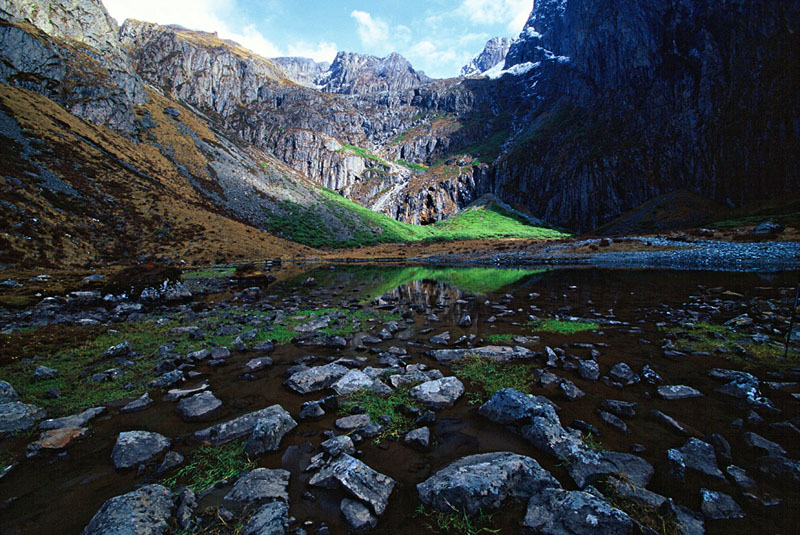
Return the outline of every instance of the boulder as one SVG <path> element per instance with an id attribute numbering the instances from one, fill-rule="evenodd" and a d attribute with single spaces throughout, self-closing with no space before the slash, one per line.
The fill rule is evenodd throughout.
<path id="1" fill-rule="evenodd" d="M 724 475 L 718 467 L 714 447 L 710 444 L 695 438 L 691 438 L 678 450 L 682 454 L 684 463 L 686 467 L 716 479 L 725 480 Z"/>
<path id="2" fill-rule="evenodd" d="M 514 360 L 531 359 L 535 356 L 534 352 L 524 347 L 520 346 L 509 347 L 507 346 L 484 346 L 484 347 L 464 349 L 453 349 L 431 350 L 427 354 L 441 363 L 447 363 L 467 357 L 472 356 L 476 356 L 501 362 L 509 362 Z"/>
<path id="3" fill-rule="evenodd" d="M 59 375 L 60 371 L 46 366 L 37 366 L 33 374 L 32 378 L 33 382 L 37 382 L 56 378 Z"/>
<path id="4" fill-rule="evenodd" d="M 282 418 L 286 412 L 281 406 L 276 404 L 270 407 L 246 414 L 236 418 L 195 432 L 191 437 L 194 440 L 201 442 L 207 442 L 213 445 L 219 445 L 224 444 L 251 434 L 259 419 L 265 419 L 269 420 Z"/>
<path id="5" fill-rule="evenodd" d="M 596 361 L 589 359 L 585 360 L 581 360 L 578 364 L 577 372 L 580 377 L 586 380 L 593 381 L 597 381 L 600 376 L 600 370 L 599 365 Z"/>
<path id="6" fill-rule="evenodd" d="M 628 364 L 622 362 L 614 365 L 610 370 L 608 374 L 611 379 L 616 382 L 621 384 L 623 386 L 630 386 L 639 383 L 642 379 L 636 374 L 635 374 Z"/>
<path id="7" fill-rule="evenodd" d="M 356 430 L 370 424 L 371 420 L 370 415 L 365 413 L 357 414 L 340 418 L 335 421 L 335 425 L 337 429 L 347 432 Z"/>
<path id="8" fill-rule="evenodd" d="M 586 394 L 571 381 L 564 379 L 560 382 L 559 387 L 565 398 L 570 401 L 574 401 L 583 398 Z"/>
<path id="9" fill-rule="evenodd" d="M 262 506 L 248 521 L 243 530 L 243 535 L 286 535 L 288 532 L 289 518 L 289 508 L 287 503 L 283 501 L 274 501 Z"/>
<path id="10" fill-rule="evenodd" d="M 241 504 L 261 503 L 278 500 L 288 503 L 288 489 L 290 474 L 287 470 L 279 469 L 274 470 L 263 468 L 258 468 L 241 475 L 232 488 L 225 496 L 225 501 Z"/>
<path id="11" fill-rule="evenodd" d="M 74 428 L 79 427 L 83 427 L 91 420 L 106 411 L 105 407 L 94 407 L 86 410 L 76 415 L 53 419 L 49 419 L 42 421 L 39 425 L 39 430 L 51 430 L 70 427 Z"/>
<path id="12" fill-rule="evenodd" d="M 126 494 L 107 500 L 83 530 L 82 535 L 161 535 L 167 533 L 169 526 L 169 521 L 174 505 L 171 491 L 160 485 L 155 484 L 145 486 Z"/>
<path id="13" fill-rule="evenodd" d="M 570 491 L 558 488 L 546 488 L 532 496 L 529 501 L 523 522 L 523 526 L 543 535 L 563 535 L 596 533 L 606 535 L 627 535 L 633 531 L 634 523 L 626 513 L 610 505 L 607 501 L 596 494 L 584 491 Z"/>
<path id="14" fill-rule="evenodd" d="M 396 483 L 393 479 L 372 469 L 361 461 L 343 453 L 338 457 L 330 462 L 311 478 L 309 485 L 332 489 L 341 487 L 345 489 L 358 499 L 369 504 L 376 515 L 381 516 L 387 507 L 389 498 Z"/>
<path id="15" fill-rule="evenodd" d="M 657 389 L 658 396 L 666 400 L 678 400 L 696 398 L 704 396 L 701 392 L 691 387 L 684 385 L 667 385 L 665 386 L 659 386 Z"/>
<path id="16" fill-rule="evenodd" d="M 601 403 L 600 408 L 622 418 L 631 418 L 635 416 L 638 404 L 634 402 L 627 402 L 615 400 L 606 400 Z"/>
<path id="17" fill-rule="evenodd" d="M 153 381 L 148 385 L 152 388 L 166 388 L 174 385 L 184 380 L 184 373 L 179 370 L 175 370 L 165 373 Z"/>
<path id="18" fill-rule="evenodd" d="M 302 394 L 306 394 L 323 390 L 330 387 L 350 370 L 338 364 L 325 364 L 327 365 L 313 367 L 293 374 L 289 378 L 285 383 L 287 387 L 296 392 Z"/>
<path id="19" fill-rule="evenodd" d="M 361 502 L 345 498 L 340 505 L 340 509 L 348 524 L 354 531 L 359 532 L 374 528 L 377 524 L 377 519 L 371 513 L 368 507 Z"/>
<path id="20" fill-rule="evenodd" d="M 443 378 L 426 382 L 414 387 L 409 391 L 409 395 L 413 398 L 428 405 L 438 408 L 443 408 L 452 407 L 457 400 L 464 392 L 464 386 L 462 382 L 455 377 L 445 377 Z"/>
<path id="21" fill-rule="evenodd" d="M 713 520 L 723 520 L 744 518 L 745 514 L 739 505 L 727 494 L 706 489 L 701 489 L 701 510 L 706 517 Z"/>
<path id="22" fill-rule="evenodd" d="M 512 498 L 527 498 L 549 487 L 560 487 L 558 481 L 532 458 L 509 452 L 496 452 L 473 455 L 457 460 L 416 486 L 420 501 L 427 506 L 450 513 L 454 508 L 469 515 L 475 514 L 479 510 L 487 511 L 499 508 L 505 500 Z"/>
<path id="23" fill-rule="evenodd" d="M 177 405 L 175 410 L 185 422 L 196 422 L 210 419 L 222 408 L 222 402 L 209 391 L 205 391 L 183 399 Z"/>
<path id="24" fill-rule="evenodd" d="M 450 345 L 451 336 L 449 332 L 445 332 L 437 335 L 431 336 L 429 340 L 432 344 L 443 345 Z"/>
<path id="25" fill-rule="evenodd" d="M 416 449 L 425 450 L 429 448 L 430 444 L 430 428 L 426 426 L 412 430 L 405 435 L 403 439 L 404 444 Z"/>
<path id="26" fill-rule="evenodd" d="M 500 424 L 513 424 L 528 420 L 534 416 L 540 416 L 550 419 L 558 419 L 552 403 L 544 397 L 525 394 L 514 389 L 506 388 L 498 391 L 485 403 L 479 409 L 479 413 L 490 420 Z"/>
<path id="27" fill-rule="evenodd" d="M 362 371 L 353 369 L 348 372 L 334 383 L 331 387 L 338 395 L 346 395 L 361 390 L 369 389 L 384 392 L 388 390 L 391 394 L 391 390 L 383 383 L 371 377 Z"/>
<path id="28" fill-rule="evenodd" d="M 256 421 L 246 445 L 245 449 L 248 454 L 252 456 L 256 456 L 269 451 L 275 451 L 279 449 L 280 443 L 285 435 L 298 425 L 288 412 L 276 404 L 268 414 L 263 415 Z"/>
<path id="29" fill-rule="evenodd" d="M 581 455 L 588 448 L 577 431 L 569 432 L 563 428 L 557 417 L 555 419 L 546 417 L 534 416 L 530 424 L 522 428 L 523 436 L 539 449 L 556 457 L 567 459 L 571 459 Z"/>
<path id="30" fill-rule="evenodd" d="M 782 446 L 763 437 L 762 436 L 752 432 L 746 432 L 743 436 L 744 441 L 747 446 L 754 449 L 761 450 L 765 455 L 772 456 L 785 456 L 787 452 Z"/>
<path id="31" fill-rule="evenodd" d="M 252 373 L 256 372 L 273 365 L 273 360 L 269 357 L 260 357 L 249 360 L 242 368 L 248 373 Z"/>
<path id="32" fill-rule="evenodd" d="M 351 438 L 346 435 L 342 435 L 333 437 L 321 443 L 321 447 L 326 453 L 332 457 L 337 457 L 339 454 L 344 453 L 352 456 L 355 452 L 355 447 Z"/>
<path id="33" fill-rule="evenodd" d="M 152 461 L 170 446 L 170 439 L 159 434 L 145 431 L 129 431 L 120 433 L 112 450 L 112 460 L 115 468 L 120 469 L 131 468 L 142 464 L 146 464 Z"/>
<path id="34" fill-rule="evenodd" d="M 22 431 L 26 431 L 34 426 L 36 422 L 44 418 L 46 414 L 44 410 L 34 405 L 24 403 L 17 401 L 13 402 L 0 403 L 0 437 Z"/>

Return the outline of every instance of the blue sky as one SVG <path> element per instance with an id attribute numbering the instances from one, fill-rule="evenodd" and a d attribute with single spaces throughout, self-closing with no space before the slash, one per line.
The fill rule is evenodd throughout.
<path id="1" fill-rule="evenodd" d="M 107 8 L 120 24 L 126 18 L 135 18 L 161 24 L 179 24 L 194 29 L 218 32 L 221 37 L 232 39 L 266 57 L 296 55 L 329 61 L 341 50 L 383 56 L 394 51 L 406 56 L 415 67 L 434 77 L 456 76 L 461 66 L 478 53 L 490 37 L 516 37 L 520 32 L 532 8 L 533 0 L 373 0 L 369 1 L 299 0 L 103 0 Z"/>

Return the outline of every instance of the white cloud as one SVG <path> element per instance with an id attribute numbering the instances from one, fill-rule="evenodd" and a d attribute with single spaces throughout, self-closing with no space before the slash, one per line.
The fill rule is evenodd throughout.
<path id="1" fill-rule="evenodd" d="M 385 49 L 389 40 L 389 25 L 384 21 L 377 18 L 373 18 L 371 13 L 355 10 L 351 12 L 351 17 L 357 21 L 358 25 L 357 31 L 360 39 L 365 46 Z"/>
<path id="2" fill-rule="evenodd" d="M 335 43 L 327 42 L 321 42 L 314 44 L 301 41 L 288 46 L 288 55 L 291 56 L 311 58 L 315 61 L 320 62 L 332 62 L 338 52 L 338 48 Z"/>
<path id="3" fill-rule="evenodd" d="M 461 15 L 467 18 L 475 24 L 505 24 L 512 33 L 520 33 L 532 10 L 533 4 L 532 0 L 463 0 L 457 11 Z"/>
<path id="4" fill-rule="evenodd" d="M 244 27 L 235 27 L 226 21 L 232 20 L 237 9 L 236 0 L 135 0 L 104 0 L 104 4 L 110 13 L 120 23 L 129 18 L 157 23 L 162 25 L 177 24 L 191 29 L 217 33 L 222 38 L 232 40 L 266 58 L 290 55 L 300 55 L 313 58 L 318 61 L 329 61 L 335 56 L 336 45 L 328 42 L 312 43 L 299 43 L 289 46 L 287 53 L 268 39 L 252 24 Z"/>

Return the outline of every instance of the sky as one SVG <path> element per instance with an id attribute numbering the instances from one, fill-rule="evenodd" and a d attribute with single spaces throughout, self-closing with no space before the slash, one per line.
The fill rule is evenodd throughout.
<path id="1" fill-rule="evenodd" d="M 222 38 L 231 39 L 265 57 L 292 56 L 310 57 L 318 61 L 332 61 L 337 51 L 357 52 L 382 57 L 392 52 L 398 52 L 407 58 L 415 68 L 437 78 L 457 76 L 461 67 L 482 50 L 487 40 L 493 37 L 516 37 L 521 31 L 532 9 L 534 0 L 330 0 L 102 0 L 108 11 L 121 24 L 127 17 L 162 24 L 177 24 L 192 29 L 218 33 Z"/>

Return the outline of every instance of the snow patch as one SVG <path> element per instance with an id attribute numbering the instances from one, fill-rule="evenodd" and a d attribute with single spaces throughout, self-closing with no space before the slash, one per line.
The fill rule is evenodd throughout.
<path id="1" fill-rule="evenodd" d="M 503 63 L 499 64 L 484 73 L 484 75 L 491 79 L 497 79 L 506 74 L 510 74 L 515 76 L 519 76 L 525 74 L 534 69 L 540 67 L 540 62 L 532 63 L 534 62 L 526 62 L 511 66 L 509 69 L 503 69 Z"/>

